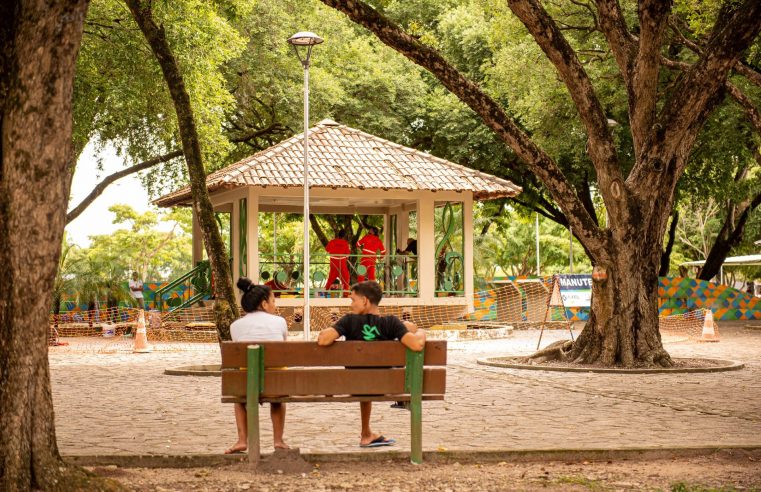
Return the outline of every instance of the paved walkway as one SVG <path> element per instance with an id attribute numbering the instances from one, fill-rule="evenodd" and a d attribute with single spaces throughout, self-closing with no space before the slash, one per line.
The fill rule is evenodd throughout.
<path id="1" fill-rule="evenodd" d="M 424 403 L 424 448 L 466 450 L 576 448 L 623 448 L 647 446 L 761 445 L 761 332 L 741 329 L 742 324 L 721 324 L 722 342 L 703 344 L 684 340 L 665 343 L 668 351 L 675 357 L 711 357 L 745 361 L 746 369 L 726 373 L 633 375 L 524 371 L 476 365 L 477 358 L 532 353 L 539 333 L 535 331 L 516 331 L 512 339 L 450 343 L 447 401 Z M 164 368 L 186 365 L 218 363 L 219 352 L 215 345 L 196 346 L 193 351 L 113 354 L 77 353 L 76 346 L 51 349 L 50 357 L 58 441 L 62 453 L 70 455 L 219 453 L 235 440 L 233 406 L 220 404 L 219 377 L 164 376 Z M 359 451 L 359 411 L 357 404 L 292 404 L 287 409 L 286 442 L 307 452 L 336 452 Z M 375 404 L 372 428 L 398 440 L 397 450 L 409 450 L 409 417 L 406 411 L 389 408 L 388 404 Z M 270 422 L 262 413 L 263 448 L 266 452 L 271 442 Z M 551 331 L 544 341 L 564 338 L 563 331 Z"/>

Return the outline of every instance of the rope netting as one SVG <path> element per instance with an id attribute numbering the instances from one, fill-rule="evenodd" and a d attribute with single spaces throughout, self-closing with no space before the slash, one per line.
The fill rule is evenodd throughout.
<path id="1" fill-rule="evenodd" d="M 463 298 L 445 297 L 439 298 L 436 305 L 416 305 L 411 301 L 407 306 L 381 302 L 380 310 L 382 314 L 392 314 L 428 330 L 485 330 L 510 326 L 516 329 L 569 329 L 573 323 L 586 321 L 589 309 L 565 308 L 551 276 L 540 279 L 529 279 L 506 282 L 492 289 L 477 292 L 474 296 L 474 310 L 469 312 Z M 97 352 L 130 351 L 139 313 L 139 309 L 119 307 L 61 314 L 50 314 L 50 345 L 76 345 L 78 349 L 92 350 Z M 204 349 L 201 345 L 217 343 L 213 306 L 208 303 L 203 307 L 196 307 L 166 312 L 148 311 L 145 315 L 148 340 L 154 349 L 175 351 Z M 707 310 L 700 309 L 680 314 L 660 318 L 661 335 L 669 338 L 700 339 Z M 340 317 L 350 311 L 349 305 L 331 307 L 311 306 L 311 329 L 314 335 L 321 330 L 331 326 Z M 285 318 L 294 339 L 298 339 L 303 329 L 303 310 L 299 307 L 278 306 L 278 315 Z"/>

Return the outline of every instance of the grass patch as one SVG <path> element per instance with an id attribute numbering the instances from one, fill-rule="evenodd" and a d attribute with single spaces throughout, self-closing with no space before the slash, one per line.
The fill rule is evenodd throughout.
<path id="1" fill-rule="evenodd" d="M 606 489 L 602 482 L 597 480 L 593 480 L 580 475 L 575 475 L 571 476 L 562 476 L 555 479 L 554 482 L 558 484 L 575 485 L 579 485 L 585 487 L 590 490 L 595 491 L 602 491 Z"/>
<path id="2" fill-rule="evenodd" d="M 684 482 L 678 482 L 671 485 L 670 490 L 672 492 L 735 492 L 739 490 L 732 486 L 709 487 L 697 484 L 692 484 Z M 751 489 L 742 489 L 750 492 L 756 491 L 759 489 L 753 488 Z"/>

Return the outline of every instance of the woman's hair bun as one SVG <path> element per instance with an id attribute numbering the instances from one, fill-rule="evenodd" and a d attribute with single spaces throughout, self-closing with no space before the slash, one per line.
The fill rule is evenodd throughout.
<path id="1" fill-rule="evenodd" d="M 237 287 L 244 292 L 246 292 L 253 286 L 253 282 L 248 278 L 244 277 L 242 277 L 238 279 L 237 283 Z"/>

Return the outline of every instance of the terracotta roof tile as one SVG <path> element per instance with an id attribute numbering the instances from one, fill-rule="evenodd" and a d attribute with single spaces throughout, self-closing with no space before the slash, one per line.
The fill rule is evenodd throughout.
<path id="1" fill-rule="evenodd" d="M 475 199 L 486 199 L 518 195 L 522 189 L 506 180 L 447 161 L 424 152 L 406 147 L 328 120 L 323 120 L 310 130 L 309 152 L 310 162 L 310 183 L 311 187 L 375 189 L 389 189 L 472 192 Z M 299 134 L 207 176 L 207 185 L 210 191 L 245 186 L 268 186 L 301 187 L 303 183 L 303 134 Z M 160 206 L 167 207 L 189 202 L 191 196 L 189 185 L 154 201 Z"/>

